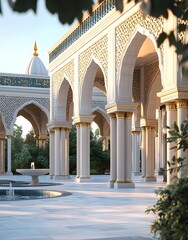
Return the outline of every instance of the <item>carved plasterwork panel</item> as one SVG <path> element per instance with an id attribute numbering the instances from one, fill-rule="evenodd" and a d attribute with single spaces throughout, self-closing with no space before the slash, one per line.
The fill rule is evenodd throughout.
<path id="1" fill-rule="evenodd" d="M 105 111 L 106 113 L 105 105 L 106 107 L 107 102 L 105 101 L 99 101 L 93 100 L 92 103 L 92 109 L 96 109 L 98 107 Z"/>
<path id="2" fill-rule="evenodd" d="M 74 62 L 73 60 L 71 61 L 55 73 L 53 74 L 52 79 L 53 81 L 52 86 L 54 90 L 54 92 L 55 96 L 58 92 L 60 88 L 60 87 L 65 75 L 69 78 L 70 81 L 72 86 L 74 86 L 73 81 L 74 83 Z"/>
<path id="3" fill-rule="evenodd" d="M 147 95 L 152 84 L 155 79 L 155 78 L 159 71 L 159 63 L 157 62 L 152 63 L 147 65 L 145 65 L 144 72 L 144 93 L 145 99 L 144 97 L 145 104 L 147 100 Z"/>
<path id="4" fill-rule="evenodd" d="M 55 104 L 56 98 L 58 94 L 59 90 L 65 75 L 68 77 L 71 83 L 72 87 L 74 87 L 74 61 L 72 60 L 55 73 L 53 74 L 52 79 L 52 118 L 54 119 Z"/>
<path id="5" fill-rule="evenodd" d="M 67 121 L 69 119 L 69 115 L 70 105 L 72 103 L 73 99 L 72 90 L 70 86 L 68 91 L 67 98 L 67 102 L 66 115 Z"/>
<path id="6" fill-rule="evenodd" d="M 93 45 L 82 53 L 80 54 L 79 59 L 79 82 L 82 82 L 87 69 L 92 57 L 93 56 L 100 61 L 100 63 L 103 68 L 106 79 L 108 78 L 108 38 L 109 37 L 105 36 L 103 38 L 98 41 Z"/>
<path id="7" fill-rule="evenodd" d="M 37 103 L 43 107 L 49 112 L 50 110 L 50 106 L 49 99 L 47 98 L 26 97 L 10 96 L 0 96 L 0 105 L 1 113 L 4 119 L 6 126 L 7 129 L 11 129 L 11 124 L 13 120 L 15 113 L 18 109 L 19 108 L 26 103 L 29 102 L 33 101 Z"/>
<path id="8" fill-rule="evenodd" d="M 140 69 L 134 69 L 133 82 L 132 90 L 133 94 L 133 101 L 139 103 L 139 104 L 136 110 L 136 120 L 135 124 L 137 128 L 139 125 L 141 113 L 140 98 L 141 87 L 140 82 L 141 73 L 140 75 Z"/>
<path id="9" fill-rule="evenodd" d="M 137 25 L 149 30 L 153 35 L 157 40 L 157 38 L 162 31 L 163 26 L 164 24 L 164 20 L 161 16 L 161 18 L 155 18 L 148 16 L 144 19 L 142 13 L 143 12 L 139 11 L 138 12 L 134 14 L 116 28 L 116 71 L 119 71 L 120 63 L 123 51 L 133 35 Z M 163 46 L 161 46 L 161 51 L 163 54 Z"/>

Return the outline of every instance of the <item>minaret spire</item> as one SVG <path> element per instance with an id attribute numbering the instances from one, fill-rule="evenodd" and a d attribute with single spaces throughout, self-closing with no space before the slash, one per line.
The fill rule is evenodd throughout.
<path id="1" fill-rule="evenodd" d="M 35 40 L 34 47 L 34 51 L 33 56 L 38 56 L 39 54 L 37 52 L 38 48 L 37 50 L 37 45 Z"/>

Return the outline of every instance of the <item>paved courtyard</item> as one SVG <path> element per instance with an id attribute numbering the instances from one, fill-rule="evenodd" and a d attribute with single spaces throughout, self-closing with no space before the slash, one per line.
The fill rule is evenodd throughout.
<path id="1" fill-rule="evenodd" d="M 40 187 L 41 189 L 60 190 L 71 192 L 73 194 L 65 197 L 52 198 L 35 200 L 5 201 L 0 201 L 0 235 L 2 240 L 63 240 L 83 240 L 87 239 L 108 240 L 148 240 L 153 239 L 149 229 L 153 216 L 145 214 L 146 207 L 153 205 L 156 201 L 155 189 L 164 185 L 160 177 L 156 183 L 147 183 L 141 182 L 139 177 L 135 178 L 136 186 L 134 189 L 111 189 L 107 188 L 107 183 L 109 176 L 93 176 L 91 183 L 74 183 L 75 176 L 68 180 L 50 180 L 47 175 L 39 178 L 41 182 L 60 182 L 62 185 Z M 29 181 L 31 177 L 19 176 L 0 176 L 0 180 L 5 179 L 24 180 Z"/>

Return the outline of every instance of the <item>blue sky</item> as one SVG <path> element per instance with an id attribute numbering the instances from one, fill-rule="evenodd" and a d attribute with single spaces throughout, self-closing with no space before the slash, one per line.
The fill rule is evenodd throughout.
<path id="1" fill-rule="evenodd" d="M 34 42 L 37 42 L 39 56 L 41 60 L 42 60 L 46 67 L 48 67 L 48 54 L 47 52 L 53 44 L 63 36 L 63 34 L 71 27 L 68 25 L 62 25 L 58 20 L 57 15 L 53 15 L 49 13 L 46 9 L 43 1 L 38 1 L 38 7 L 37 14 L 34 14 L 31 10 L 26 13 L 14 13 L 7 4 L 7 1 L 3 0 L 2 3 L 2 7 L 3 15 L 0 15 L 0 72 L 7 73 L 25 73 L 25 69 L 27 65 L 33 54 L 33 50 Z"/>

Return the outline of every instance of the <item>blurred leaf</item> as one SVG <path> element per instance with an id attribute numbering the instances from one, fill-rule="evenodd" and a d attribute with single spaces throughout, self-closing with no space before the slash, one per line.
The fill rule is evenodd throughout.
<path id="1" fill-rule="evenodd" d="M 167 37 L 167 34 L 165 32 L 161 32 L 163 33 L 160 33 L 159 38 L 158 36 L 157 43 L 158 47 L 162 44 Z"/>
<path id="2" fill-rule="evenodd" d="M 37 7 L 37 0 L 16 0 L 14 4 L 13 9 L 15 11 L 20 12 L 22 13 L 27 11 L 31 9 L 32 10 L 36 13 Z"/>
<path id="3" fill-rule="evenodd" d="M 116 11 L 117 10 L 121 12 L 123 12 L 124 6 L 123 0 L 115 0 Z"/>

